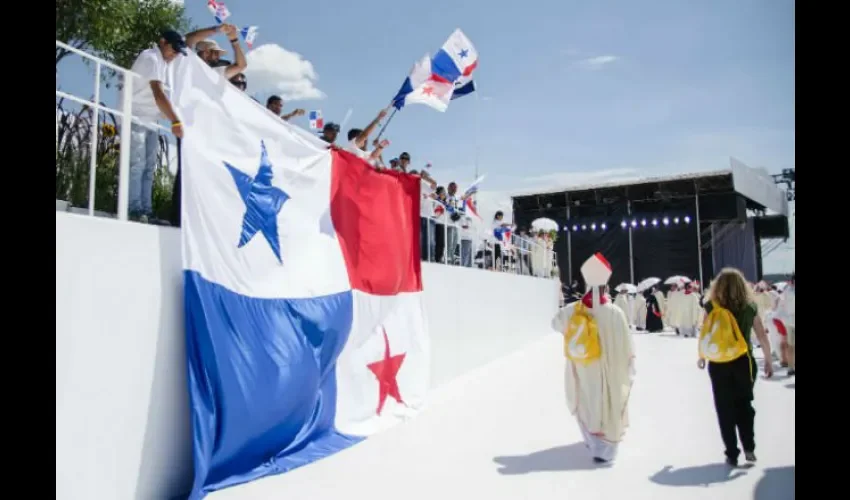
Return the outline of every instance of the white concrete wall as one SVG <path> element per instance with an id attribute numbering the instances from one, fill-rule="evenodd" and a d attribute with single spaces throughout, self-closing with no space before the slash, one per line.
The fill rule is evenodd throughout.
<path id="1" fill-rule="evenodd" d="M 179 234 L 178 230 L 56 212 L 56 498 L 62 500 L 162 500 L 187 492 L 192 480 L 191 434 L 186 374 Z M 425 301 L 432 341 L 433 386 L 442 385 L 467 372 L 511 352 L 548 333 L 548 323 L 557 308 L 557 282 L 479 270 L 424 264 Z"/>

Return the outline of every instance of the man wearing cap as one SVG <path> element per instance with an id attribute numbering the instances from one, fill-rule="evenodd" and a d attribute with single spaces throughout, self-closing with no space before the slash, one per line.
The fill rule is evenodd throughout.
<path id="1" fill-rule="evenodd" d="M 612 303 L 607 293 L 607 283 L 612 273 L 611 266 L 601 254 L 597 253 L 589 258 L 580 268 L 588 290 L 582 299 L 561 309 L 552 320 L 552 328 L 564 335 L 564 350 L 566 359 L 565 376 L 565 393 L 570 412 L 576 417 L 586 445 L 596 463 L 605 463 L 614 460 L 618 446 L 628 425 L 628 401 L 634 377 L 634 350 L 625 313 Z"/>
<path id="2" fill-rule="evenodd" d="M 323 131 L 320 137 L 321 139 L 330 144 L 334 143 L 337 137 L 341 127 L 337 123 L 329 122 L 324 125 Z"/>
<path id="3" fill-rule="evenodd" d="M 146 125 L 133 123 L 131 129 L 129 189 L 129 212 L 132 219 L 146 222 L 152 214 L 152 188 L 159 144 L 157 129 L 149 128 L 163 116 L 171 122 L 171 130 L 178 139 L 183 136 L 183 128 L 165 91 L 164 83 L 167 77 L 167 67 L 177 56 L 186 54 L 186 42 L 182 35 L 172 30 L 165 30 L 161 35 L 155 46 L 140 53 L 130 69 L 136 75 L 132 84 L 132 115 Z"/>
<path id="4" fill-rule="evenodd" d="M 239 42 L 238 30 L 233 24 L 223 24 L 218 26 L 195 31 L 187 35 L 187 45 L 194 48 L 198 56 L 226 78 L 230 79 L 242 72 L 247 68 L 246 58 Z M 226 50 L 220 47 L 216 41 L 205 39 L 220 31 L 225 34 L 230 42 L 234 53 L 234 62 L 226 66 L 217 65 L 222 55 L 227 54 Z"/>

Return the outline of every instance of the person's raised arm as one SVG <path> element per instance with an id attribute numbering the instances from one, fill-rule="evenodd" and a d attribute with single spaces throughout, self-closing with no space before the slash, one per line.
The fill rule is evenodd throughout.
<path id="1" fill-rule="evenodd" d="M 390 106 L 386 108 L 381 110 L 376 117 L 355 139 L 357 147 L 361 148 L 365 148 L 368 140 L 369 135 L 373 132 L 375 128 L 380 122 L 387 114 Z"/>
<path id="2" fill-rule="evenodd" d="M 225 25 L 216 25 L 191 32 L 185 36 L 187 46 L 194 50 L 195 45 L 199 42 L 208 38 L 209 38 L 219 32 L 223 31 Z"/>
<path id="3" fill-rule="evenodd" d="M 222 24 L 222 30 L 230 42 L 234 52 L 234 63 L 228 66 L 225 70 L 225 77 L 229 80 L 238 74 L 244 72 L 247 67 L 247 60 L 239 42 L 239 37 L 238 30 L 233 24 Z"/>

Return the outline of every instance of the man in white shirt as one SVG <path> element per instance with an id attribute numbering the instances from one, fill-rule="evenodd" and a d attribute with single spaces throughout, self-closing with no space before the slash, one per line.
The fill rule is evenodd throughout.
<path id="1" fill-rule="evenodd" d="M 383 147 L 379 144 L 373 152 L 366 151 L 369 137 L 380 122 L 387 114 L 389 107 L 381 110 L 373 121 L 364 129 L 360 129 L 354 128 L 349 130 L 348 135 L 349 143 L 345 149 L 362 158 L 371 164 L 374 164 L 373 160 L 379 156 Z"/>
<path id="2" fill-rule="evenodd" d="M 246 58 L 239 42 L 238 28 L 231 24 L 223 24 L 218 26 L 207 28 L 193 32 L 187 35 L 187 45 L 195 50 L 198 56 L 226 78 L 230 79 L 242 72 L 247 68 Z M 219 46 L 217 42 L 205 39 L 219 32 L 224 33 L 230 42 L 234 52 L 234 62 L 225 66 L 218 66 L 219 58 L 228 52 Z"/>
<path id="3" fill-rule="evenodd" d="M 162 115 L 171 122 L 171 132 L 180 139 L 183 134 L 182 126 L 165 91 L 168 65 L 179 55 L 185 55 L 187 44 L 182 35 L 172 29 L 163 32 L 155 47 L 143 51 L 132 65 L 131 70 L 135 75 L 132 87 L 132 115 L 143 124 L 155 124 Z M 157 130 L 134 122 L 131 129 L 129 189 L 129 213 L 134 220 L 147 221 L 152 214 L 152 188 L 159 144 Z"/>
<path id="4" fill-rule="evenodd" d="M 274 114 L 281 117 L 285 122 L 296 116 L 302 116 L 305 114 L 305 110 L 300 108 L 296 109 L 290 113 L 283 115 L 282 114 L 284 103 L 283 99 L 277 95 L 272 95 L 267 100 L 266 108 Z"/>

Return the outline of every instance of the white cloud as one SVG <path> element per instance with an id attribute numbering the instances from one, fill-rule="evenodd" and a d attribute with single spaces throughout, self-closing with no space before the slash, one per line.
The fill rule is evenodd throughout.
<path id="1" fill-rule="evenodd" d="M 245 72 L 251 93 L 275 93 L 287 100 L 300 100 L 321 99 L 325 97 L 324 93 L 315 86 L 318 77 L 311 62 L 305 59 L 298 53 L 289 51 L 277 44 L 264 44 L 249 52 L 247 58 L 248 67 Z"/>
<path id="2" fill-rule="evenodd" d="M 613 55 L 601 55 L 580 60 L 578 63 L 581 66 L 591 69 L 598 69 L 602 67 L 617 61 L 620 57 Z"/>

